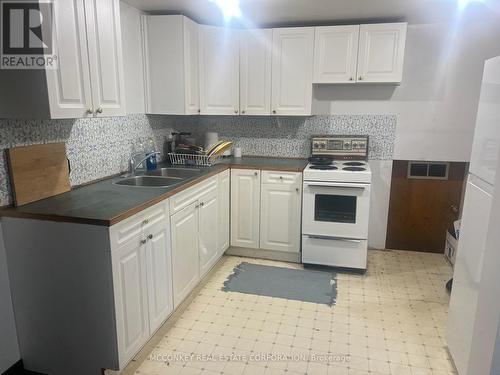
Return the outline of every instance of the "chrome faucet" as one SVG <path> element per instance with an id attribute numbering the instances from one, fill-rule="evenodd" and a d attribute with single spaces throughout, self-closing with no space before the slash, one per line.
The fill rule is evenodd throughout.
<path id="1" fill-rule="evenodd" d="M 135 158 L 140 155 L 144 155 L 144 153 L 142 152 L 132 154 L 129 160 L 129 171 L 128 176 L 132 176 L 135 175 L 136 169 L 149 158 L 153 154 L 157 155 L 161 155 L 161 152 L 155 151 L 154 152 L 150 152 L 145 155 L 139 162 L 135 162 Z"/>

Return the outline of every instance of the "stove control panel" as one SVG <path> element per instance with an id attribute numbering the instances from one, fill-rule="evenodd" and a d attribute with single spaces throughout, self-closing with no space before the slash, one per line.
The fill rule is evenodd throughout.
<path id="1" fill-rule="evenodd" d="M 332 156 L 341 159 L 367 159 L 368 153 L 368 146 L 369 140 L 368 136 L 355 136 L 340 135 L 336 136 L 318 136 L 312 137 L 311 142 L 312 149 L 311 154 L 314 155 L 323 155 Z"/>

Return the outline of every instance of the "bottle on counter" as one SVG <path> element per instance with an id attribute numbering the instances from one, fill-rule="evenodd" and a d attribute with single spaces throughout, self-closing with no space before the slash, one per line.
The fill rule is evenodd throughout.
<path id="1" fill-rule="evenodd" d="M 151 136 L 148 140 L 146 150 L 146 156 L 148 156 L 146 160 L 146 166 L 148 171 L 157 169 L 157 161 L 156 150 L 154 141 L 152 137 Z"/>

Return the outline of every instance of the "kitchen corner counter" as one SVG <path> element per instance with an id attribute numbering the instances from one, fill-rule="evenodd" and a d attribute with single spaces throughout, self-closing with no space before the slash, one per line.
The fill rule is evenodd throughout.
<path id="1" fill-rule="evenodd" d="M 211 167 L 203 167 L 202 174 L 185 180 L 179 185 L 161 188 L 120 186 L 113 183 L 122 177 L 116 177 L 107 179 L 76 188 L 69 192 L 18 207 L 11 207 L 0 210 L 0 217 L 8 217 L 79 223 L 104 226 L 111 226 L 161 201 L 225 170 L 230 168 L 301 172 L 307 164 L 307 159 L 254 157 L 227 158 Z"/>

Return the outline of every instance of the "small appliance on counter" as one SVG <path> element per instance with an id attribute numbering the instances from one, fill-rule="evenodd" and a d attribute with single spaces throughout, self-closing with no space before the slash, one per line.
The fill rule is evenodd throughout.
<path id="1" fill-rule="evenodd" d="M 366 270 L 367 260 L 367 244 L 370 198 L 371 172 L 367 161 L 369 136 L 351 136 L 339 135 L 313 137 L 311 141 L 311 156 L 303 174 L 302 249 L 302 263 Z"/>

